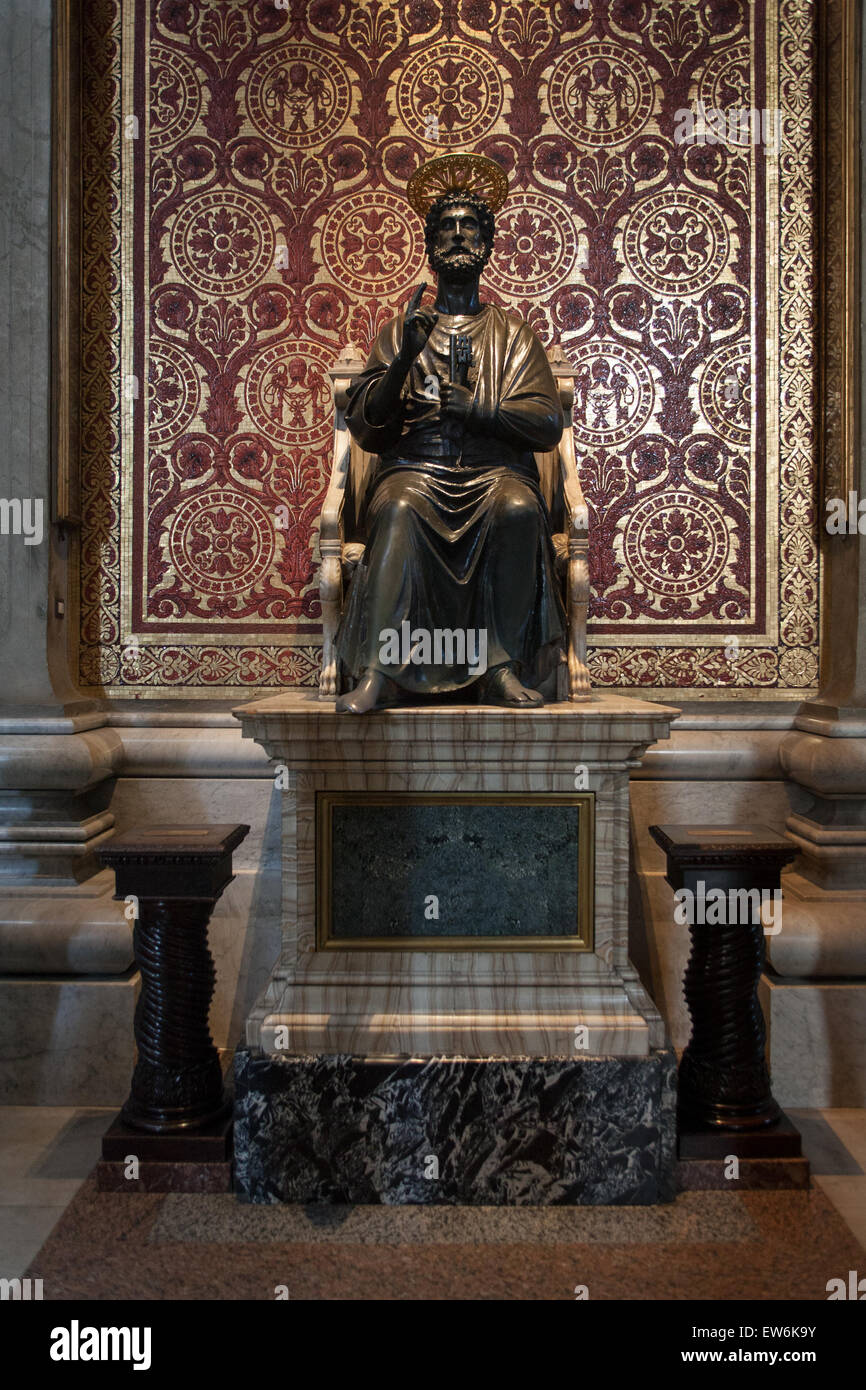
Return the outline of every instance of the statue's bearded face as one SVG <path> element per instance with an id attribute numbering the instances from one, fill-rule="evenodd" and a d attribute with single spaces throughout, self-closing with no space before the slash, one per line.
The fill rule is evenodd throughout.
<path id="1" fill-rule="evenodd" d="M 444 209 L 440 217 L 430 258 L 432 268 L 439 275 L 444 275 L 451 280 L 465 281 L 477 278 L 489 257 L 491 248 L 485 241 L 477 213 L 471 206 L 455 204 Z"/>

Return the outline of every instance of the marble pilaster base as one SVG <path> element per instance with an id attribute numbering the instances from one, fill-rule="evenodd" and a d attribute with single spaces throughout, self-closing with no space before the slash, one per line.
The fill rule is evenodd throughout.
<path id="1" fill-rule="evenodd" d="M 119 1106 L 127 1096 L 135 1057 L 133 1022 L 139 984 L 137 970 L 119 978 L 45 977 L 0 977 L 0 1105 Z"/>
<path id="2" fill-rule="evenodd" d="M 115 766 L 122 748 L 117 734 L 106 727 L 106 714 L 90 713 L 67 718 L 11 717 L 0 714 L 0 885 L 32 885 L 35 889 L 83 883 L 99 869 L 95 851 L 110 839 L 115 818 L 110 808 Z"/>
<path id="3" fill-rule="evenodd" d="M 125 902 L 114 900 L 114 875 L 105 869 L 73 887 L 45 887 L 40 890 L 33 884 L 20 887 L 0 886 L 0 960 L 3 975 L 23 975 L 118 976 L 127 973 L 134 964 L 133 923 L 127 919 Z"/>
<path id="4" fill-rule="evenodd" d="M 675 1058 L 671 1049 L 654 1050 L 644 1057 L 387 1059 L 345 1055 L 275 1056 L 242 1045 L 235 1054 L 235 1189 L 240 1201 L 250 1203 L 545 1205 L 648 1205 L 673 1200 L 675 1189 Z"/>
<path id="5" fill-rule="evenodd" d="M 862 1063 L 866 1050 L 866 982 L 845 980 L 830 981 L 784 979 L 766 974 L 762 978 L 759 995 L 767 1023 L 769 1063 L 775 1097 L 785 1108 L 858 1108 L 866 1106 L 866 1074 Z"/>

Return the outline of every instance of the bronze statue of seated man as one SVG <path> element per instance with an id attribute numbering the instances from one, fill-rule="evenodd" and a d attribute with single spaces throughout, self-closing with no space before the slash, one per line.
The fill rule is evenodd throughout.
<path id="1" fill-rule="evenodd" d="M 469 688 L 482 703 L 519 707 L 543 704 L 527 675 L 549 668 L 564 639 L 565 616 L 555 576 L 550 524 L 533 453 L 555 449 L 562 433 L 563 417 L 556 386 L 543 346 L 530 327 L 516 315 L 479 300 L 479 276 L 492 251 L 495 207 L 471 187 L 462 185 L 428 201 L 425 246 L 438 281 L 435 308 L 422 306 L 423 285 L 413 294 L 405 312 L 389 322 L 378 335 L 365 369 L 350 388 L 345 423 L 362 448 L 380 457 L 365 504 L 367 544 L 352 581 L 337 637 L 337 658 L 356 686 L 337 700 L 337 710 L 358 713 Z"/>

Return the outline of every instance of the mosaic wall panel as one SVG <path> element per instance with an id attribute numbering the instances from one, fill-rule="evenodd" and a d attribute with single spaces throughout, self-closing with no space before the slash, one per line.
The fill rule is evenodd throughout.
<path id="1" fill-rule="evenodd" d="M 819 569 L 813 475 L 812 336 L 812 0 L 603 0 L 534 4 L 489 0 L 289 0 L 123 0 L 94 0 L 86 6 L 83 524 L 81 562 L 81 680 L 87 688 L 154 697 L 315 684 L 320 650 L 316 531 L 331 455 L 330 367 L 347 341 L 364 348 L 427 272 L 421 226 L 403 196 L 409 173 L 433 152 L 471 147 L 496 158 L 511 182 L 482 296 L 523 313 L 548 345 L 560 342 L 575 368 L 575 444 L 592 527 L 591 673 L 595 684 L 674 692 L 805 693 L 817 680 Z M 753 142 L 754 125 L 727 124 L 721 143 L 682 143 L 682 110 L 763 111 L 769 136 L 781 111 L 779 149 Z"/>

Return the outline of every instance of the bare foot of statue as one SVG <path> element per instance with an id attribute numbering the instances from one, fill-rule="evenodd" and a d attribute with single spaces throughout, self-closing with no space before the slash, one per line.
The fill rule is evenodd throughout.
<path id="1" fill-rule="evenodd" d="M 487 673 L 480 692 L 481 703 L 512 707 L 538 707 L 544 704 L 543 696 L 537 691 L 523 685 L 518 678 L 512 666 L 504 664 Z"/>
<path id="2" fill-rule="evenodd" d="M 353 691 L 340 696 L 336 702 L 336 712 L 347 712 L 361 714 L 388 707 L 399 702 L 399 687 L 388 677 L 376 670 L 366 671 Z"/>

